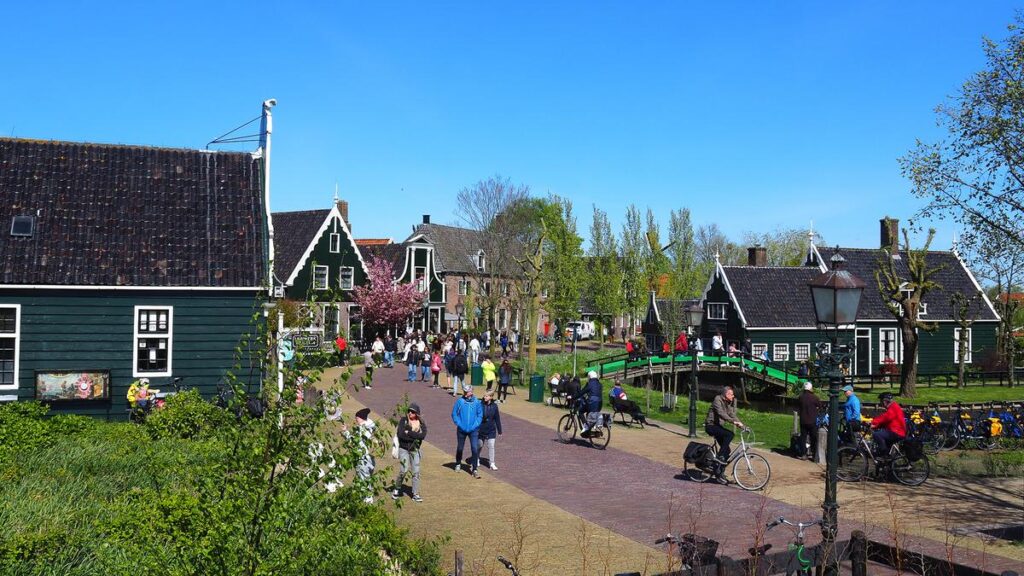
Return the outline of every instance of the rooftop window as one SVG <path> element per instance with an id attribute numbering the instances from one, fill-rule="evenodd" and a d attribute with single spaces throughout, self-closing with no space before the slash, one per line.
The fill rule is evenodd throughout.
<path id="1" fill-rule="evenodd" d="M 30 215 L 26 216 L 14 216 L 12 220 L 11 232 L 11 236 L 29 237 L 33 236 L 34 231 L 35 217 Z"/>

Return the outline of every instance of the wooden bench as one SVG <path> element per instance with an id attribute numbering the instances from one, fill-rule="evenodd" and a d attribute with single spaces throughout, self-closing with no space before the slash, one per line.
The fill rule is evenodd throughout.
<path id="1" fill-rule="evenodd" d="M 634 417 L 634 413 L 642 414 L 635 402 L 628 400 L 624 400 L 613 397 L 609 397 L 613 410 L 613 419 L 617 414 L 624 425 L 631 426 L 635 423 L 639 424 L 642 429 L 644 426 L 644 420 Z M 627 415 L 630 419 L 627 421 Z"/>

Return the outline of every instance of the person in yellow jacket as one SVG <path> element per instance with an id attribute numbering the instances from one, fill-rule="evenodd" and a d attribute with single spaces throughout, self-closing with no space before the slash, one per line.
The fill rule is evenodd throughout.
<path id="1" fill-rule="evenodd" d="M 152 393 L 149 388 L 149 378 L 141 378 L 132 382 L 129 387 L 126 396 L 130 407 L 143 409 L 147 408 L 151 399 Z"/>
<path id="2" fill-rule="evenodd" d="M 483 376 L 483 378 L 487 391 L 491 391 L 494 387 L 497 380 L 496 370 L 497 371 L 496 366 L 489 357 L 485 357 L 481 365 Z"/>

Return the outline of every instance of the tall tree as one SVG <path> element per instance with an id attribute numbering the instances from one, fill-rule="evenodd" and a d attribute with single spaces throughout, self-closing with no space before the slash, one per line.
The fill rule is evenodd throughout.
<path id="1" fill-rule="evenodd" d="M 590 231 L 589 272 L 586 277 L 586 291 L 595 310 L 601 315 L 613 316 L 623 308 L 623 277 L 620 265 L 616 239 L 606 213 L 594 206 L 593 211 L 593 220 Z M 604 338 L 600 341 L 603 349 Z"/>
<path id="2" fill-rule="evenodd" d="M 558 326 L 565 326 L 566 321 L 575 318 L 581 301 L 585 276 L 582 240 L 577 231 L 577 224 L 571 201 L 557 196 L 551 196 L 548 201 L 559 209 L 557 214 L 547 220 L 548 244 L 546 249 L 544 281 L 548 296 L 544 303 L 544 307 Z M 563 348 L 565 341 L 561 339 Z"/>
<path id="3" fill-rule="evenodd" d="M 1024 276 L 1024 250 L 1019 250 L 997 229 L 989 227 L 978 229 L 963 246 L 964 253 L 980 276 L 992 284 L 994 291 L 992 298 L 993 305 L 1000 317 L 997 334 L 997 353 L 1000 359 L 1000 363 L 1007 367 L 1015 366 L 1017 343 L 1014 334 L 1016 327 L 1021 326 L 1021 319 L 1016 317 L 1021 308 L 1020 301 L 1009 295 L 1020 289 Z M 1008 370 L 1009 385 L 1013 387 L 1016 383 L 1014 370 Z"/>
<path id="4" fill-rule="evenodd" d="M 482 328 L 490 329 L 494 327 L 496 311 L 504 296 L 498 285 L 520 274 L 513 260 L 523 254 L 523 248 L 520 242 L 523 222 L 518 218 L 509 216 L 518 213 L 511 208 L 529 199 L 530 193 L 529 186 L 513 183 L 509 178 L 496 175 L 457 192 L 457 216 L 465 226 L 478 232 L 477 241 L 484 254 L 483 266 L 478 265 L 473 284 L 478 287 L 474 295 L 475 302 L 485 316 Z M 493 355 L 497 339 L 491 338 L 491 351 Z"/>
<path id="5" fill-rule="evenodd" d="M 401 323 L 422 308 L 425 295 L 414 284 L 408 283 L 399 284 L 393 281 L 394 273 L 392 266 L 387 260 L 376 257 L 370 257 L 367 263 L 368 281 L 366 285 L 356 286 L 353 292 L 353 301 L 360 306 L 363 321 L 371 325 L 390 326 Z"/>
<path id="6" fill-rule="evenodd" d="M 631 321 L 631 325 L 635 325 L 636 318 L 646 302 L 647 296 L 643 265 L 644 250 L 649 250 L 643 231 L 643 225 L 640 213 L 636 206 L 632 204 L 626 210 L 626 218 L 623 224 L 621 239 L 619 243 L 619 256 L 622 273 L 622 311 L 626 312 Z"/>
<path id="7" fill-rule="evenodd" d="M 664 247 L 661 240 L 660 227 L 652 211 L 649 207 L 646 212 L 646 244 L 641 252 L 643 274 L 647 292 L 653 291 L 657 292 L 662 296 L 666 296 L 668 288 L 666 280 L 671 267 L 669 259 L 662 250 Z"/>
<path id="8" fill-rule="evenodd" d="M 796 266 L 802 264 L 806 255 L 808 244 L 807 231 L 793 228 L 788 229 L 778 228 L 770 232 L 760 233 L 745 233 L 744 238 L 745 247 L 759 245 L 766 248 L 767 266 Z M 817 238 L 818 245 L 822 245 L 820 234 Z"/>
<path id="9" fill-rule="evenodd" d="M 918 330 L 932 333 L 937 327 L 937 323 L 924 321 L 919 318 L 921 300 L 931 291 L 941 287 L 933 278 L 944 266 L 928 267 L 927 254 L 935 233 L 935 229 L 930 229 L 924 246 L 918 250 L 911 250 L 908 233 L 903 229 L 904 249 L 893 254 L 887 246 L 881 250 L 875 275 L 879 292 L 889 311 L 896 318 L 902 339 L 903 351 L 900 380 L 900 396 L 912 398 L 916 395 L 917 359 L 919 340 Z"/>
<path id="10" fill-rule="evenodd" d="M 702 278 L 696 264 L 695 242 L 689 209 L 671 210 L 669 225 L 669 239 L 670 247 L 668 251 L 671 262 L 669 276 L 669 290 L 671 297 L 679 299 L 687 299 L 697 296 L 707 280 L 706 276 Z"/>
<path id="11" fill-rule="evenodd" d="M 967 296 L 960 292 L 954 292 L 951 298 L 951 305 L 953 318 L 959 330 L 956 340 L 957 348 L 957 364 L 958 374 L 957 387 L 962 389 L 965 385 L 966 359 L 969 355 L 970 337 L 970 330 L 976 319 L 978 310 L 977 303 L 978 296 Z"/>
<path id="12" fill-rule="evenodd" d="M 965 236 L 968 242 L 979 226 L 998 230 L 1017 251 L 1024 249 L 1024 112 L 1024 15 L 1019 12 L 1015 23 L 1009 26 L 1009 36 L 1001 43 L 983 37 L 986 67 L 966 80 L 949 103 L 937 107 L 937 123 L 946 130 L 947 138 L 933 143 L 917 142 L 915 148 L 899 160 L 903 174 L 911 180 L 914 194 L 930 201 L 920 214 L 925 217 L 951 218 L 965 226 Z"/>

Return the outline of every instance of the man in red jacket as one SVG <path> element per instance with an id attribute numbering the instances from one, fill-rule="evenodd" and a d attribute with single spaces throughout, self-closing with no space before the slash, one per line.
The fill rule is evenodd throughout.
<path id="1" fill-rule="evenodd" d="M 874 431 L 872 437 L 879 449 L 877 455 L 883 458 L 888 457 L 890 447 L 895 443 L 902 440 L 906 437 L 906 425 L 904 411 L 893 399 L 893 395 L 887 392 L 880 395 L 880 400 L 885 411 L 871 421 L 871 426 Z"/>
<path id="2" fill-rule="evenodd" d="M 685 332 L 680 332 L 674 344 L 674 351 L 677 353 L 682 353 L 684 354 L 688 352 L 688 345 L 687 336 Z"/>

